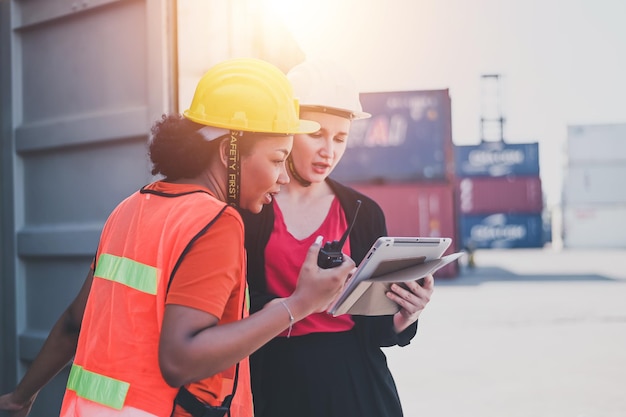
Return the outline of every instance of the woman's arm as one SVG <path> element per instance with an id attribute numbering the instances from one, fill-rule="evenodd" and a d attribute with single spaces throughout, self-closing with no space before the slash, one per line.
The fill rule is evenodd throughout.
<path id="1" fill-rule="evenodd" d="M 320 238 L 310 247 L 299 275 L 297 286 L 293 294 L 281 302 L 270 305 L 242 320 L 218 326 L 218 318 L 205 312 L 184 306 L 170 304 L 166 306 L 159 348 L 159 358 L 162 374 L 170 386 L 176 387 L 214 375 L 232 366 L 255 351 L 291 325 L 312 313 L 325 311 L 328 306 L 340 292 L 348 275 L 354 270 L 354 263 L 349 257 L 345 257 L 344 264 L 332 269 L 320 269 L 317 265 L 317 257 L 321 244 Z"/>
<path id="2" fill-rule="evenodd" d="M 40 351 L 26 373 L 13 392 L 0 396 L 0 410 L 10 411 L 12 416 L 19 417 L 27 416 L 38 393 L 46 384 L 64 368 L 73 357 L 76 351 L 79 333 L 86 304 L 93 278 L 93 270 L 90 270 L 80 291 L 77 296 L 56 322 L 49 334 Z"/>

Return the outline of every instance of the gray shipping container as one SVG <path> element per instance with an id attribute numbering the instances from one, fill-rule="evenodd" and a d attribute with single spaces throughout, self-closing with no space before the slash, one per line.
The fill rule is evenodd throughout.
<path id="1" fill-rule="evenodd" d="M 1 2 L 2 85 L 2 275 L 2 357 L 1 388 L 4 393 L 13 388 L 39 350 L 53 324 L 77 293 L 88 270 L 105 219 L 119 201 L 150 180 L 146 146 L 151 120 L 173 107 L 174 91 L 170 79 L 173 69 L 171 51 L 164 47 L 166 31 L 162 25 L 174 26 L 164 1 L 120 1 L 70 2 L 58 0 Z M 40 394 L 31 413 L 33 417 L 58 414 L 68 374 L 66 368 Z"/>
<path id="2" fill-rule="evenodd" d="M 567 133 L 567 155 L 569 164 L 576 164 L 581 163 L 614 161 L 626 161 L 626 123 L 620 124 L 575 125 L 568 126 Z"/>
<path id="3" fill-rule="evenodd" d="M 2 325 L 0 344 L 0 391 L 4 393 L 14 388 L 41 347 L 51 327 L 79 290 L 96 249 L 101 228 L 110 212 L 122 199 L 152 180 L 146 151 L 151 124 L 164 113 L 179 112 L 179 97 L 188 105 L 196 81 L 214 62 L 236 56 L 254 56 L 269 60 L 285 70 L 304 59 L 292 38 L 274 31 L 266 37 L 257 17 L 243 10 L 255 0 L 232 2 L 228 0 L 99 0 L 89 1 L 48 0 L 0 1 L 0 177 L 2 184 L 0 207 L 0 321 Z M 68 373 L 67 369 L 53 379 L 37 398 L 31 417 L 58 415 Z"/>
<path id="4" fill-rule="evenodd" d="M 566 248 L 626 248 L 626 204 L 620 204 L 604 205 L 597 204 L 593 205 L 574 205 L 564 207 L 563 214 L 563 243 Z"/>
<path id="5" fill-rule="evenodd" d="M 599 163 L 579 163 L 575 165 L 572 164 L 568 166 L 565 175 L 563 186 L 563 201 L 564 205 L 595 204 L 621 204 L 626 203 L 626 187 L 622 183 L 626 176 L 626 160 L 620 162 L 608 161 L 603 164 Z"/>

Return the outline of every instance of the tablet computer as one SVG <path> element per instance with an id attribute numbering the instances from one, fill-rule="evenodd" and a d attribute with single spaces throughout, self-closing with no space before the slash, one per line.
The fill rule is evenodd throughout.
<path id="1" fill-rule="evenodd" d="M 338 298 L 326 312 L 335 316 L 348 313 L 356 314 L 351 308 L 355 303 L 366 304 L 375 304 L 379 301 L 387 306 L 379 308 L 375 305 L 371 305 L 371 311 L 365 308 L 366 313 L 358 313 L 358 314 L 377 315 L 390 313 L 389 303 L 396 305 L 383 294 L 387 302 L 374 298 L 370 300 L 359 300 L 363 295 L 380 298 L 377 294 L 365 294 L 374 282 L 389 288 L 390 282 L 396 282 L 416 280 L 435 271 L 444 265 L 459 257 L 442 259 L 442 255 L 452 243 L 452 239 L 444 237 L 380 237 L 372 246 Z M 396 311 L 400 308 L 396 306 Z"/>

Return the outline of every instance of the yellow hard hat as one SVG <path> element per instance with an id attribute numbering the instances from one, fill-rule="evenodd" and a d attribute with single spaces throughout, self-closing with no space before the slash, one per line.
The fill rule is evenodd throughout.
<path id="1" fill-rule="evenodd" d="M 299 106 L 290 83 L 285 74 L 272 64 L 262 60 L 251 58 L 239 58 L 225 61 L 218 64 L 205 73 L 198 83 L 190 108 L 183 113 L 186 118 L 200 124 L 236 131 L 283 134 L 310 133 L 320 130 L 320 125 L 316 122 L 299 119 Z"/>

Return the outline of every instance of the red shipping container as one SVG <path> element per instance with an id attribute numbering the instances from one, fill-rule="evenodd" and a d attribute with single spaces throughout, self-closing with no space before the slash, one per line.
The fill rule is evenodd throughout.
<path id="1" fill-rule="evenodd" d="M 457 229 L 455 221 L 454 200 L 454 188 L 452 184 L 442 183 L 435 184 L 419 182 L 409 183 L 359 184 L 349 184 L 355 189 L 375 200 L 381 207 L 385 214 L 389 236 L 449 237 L 453 239 L 453 243 L 445 254 L 453 253 L 458 250 Z M 453 262 L 436 272 L 435 277 L 454 277 L 458 275 L 458 262 Z"/>
<path id="2" fill-rule="evenodd" d="M 515 177 L 466 177 L 457 179 L 457 199 L 459 206 L 459 213 L 464 214 L 516 213 L 523 214 L 534 214 L 542 212 L 543 206 L 543 201 L 541 181 L 539 176 L 517 176 Z"/>

